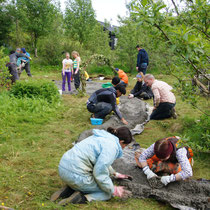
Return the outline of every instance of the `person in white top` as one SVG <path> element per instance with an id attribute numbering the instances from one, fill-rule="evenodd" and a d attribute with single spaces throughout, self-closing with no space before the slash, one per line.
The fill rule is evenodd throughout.
<path id="1" fill-rule="evenodd" d="M 62 62 L 63 66 L 62 71 L 62 91 L 65 91 L 65 87 L 66 79 L 67 78 L 68 87 L 68 91 L 71 91 L 71 75 L 73 68 L 73 62 L 70 58 L 70 55 L 67 51 L 66 53 L 66 57 Z"/>

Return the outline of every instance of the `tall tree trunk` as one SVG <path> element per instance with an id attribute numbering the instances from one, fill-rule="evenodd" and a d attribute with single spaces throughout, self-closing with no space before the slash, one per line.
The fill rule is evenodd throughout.
<path id="1" fill-rule="evenodd" d="M 37 34 L 35 34 L 34 39 L 34 53 L 35 57 L 38 57 L 37 52 L 37 38 L 38 40 Z"/>
<path id="2" fill-rule="evenodd" d="M 15 21 L 16 29 L 16 47 L 19 47 L 20 42 L 19 41 L 19 33 L 18 24 L 18 20 L 17 16 Z"/>

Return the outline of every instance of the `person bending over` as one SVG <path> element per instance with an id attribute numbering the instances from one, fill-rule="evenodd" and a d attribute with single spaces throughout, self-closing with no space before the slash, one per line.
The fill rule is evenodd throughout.
<path id="1" fill-rule="evenodd" d="M 76 144 L 73 148 L 67 151 L 63 156 L 60 161 L 58 169 L 60 178 L 66 183 L 67 187 L 64 188 L 54 193 L 51 198 L 51 201 L 55 201 L 59 198 L 64 198 L 58 203 L 61 205 L 65 205 L 68 203 L 84 203 L 96 200 L 97 201 L 102 201 L 109 200 L 113 196 L 125 198 L 132 194 L 131 192 L 126 190 L 121 186 L 114 186 L 114 185 L 110 177 L 112 175 L 117 178 L 126 179 L 133 179 L 129 175 L 125 175 L 115 172 L 111 166 L 114 161 L 122 156 L 124 147 L 126 147 L 132 140 L 132 136 L 130 130 L 126 127 L 122 127 L 115 129 L 109 127 L 107 131 L 103 130 L 93 129 L 93 135 Z"/>
<path id="2" fill-rule="evenodd" d="M 130 99 L 136 97 L 140 98 L 141 99 L 148 100 L 146 99 L 150 99 L 154 96 L 153 95 L 151 88 L 144 83 L 143 82 L 143 78 L 142 74 L 138 73 L 136 77 L 137 77 L 137 81 L 135 86 L 134 87 L 131 91 L 131 92 L 128 97 Z"/>
<path id="3" fill-rule="evenodd" d="M 119 79 L 120 77 L 120 81 L 126 88 L 128 84 L 128 77 L 126 73 L 122 70 L 118 68 L 115 68 L 116 72 L 117 71 Z"/>
<path id="4" fill-rule="evenodd" d="M 169 137 L 167 138 L 161 139 L 157 141 L 153 144 L 147 149 L 140 154 L 138 153 L 135 154 L 135 158 L 138 166 L 143 169 L 144 174 L 147 176 L 147 179 L 150 179 L 156 176 L 160 173 L 164 174 L 165 173 L 170 174 L 161 177 L 161 182 L 165 185 L 175 181 L 184 180 L 192 176 L 193 174 L 191 164 L 193 164 L 193 158 L 192 160 L 193 154 L 191 148 L 185 147 L 178 147 L 178 143 L 179 137 Z"/>
<path id="5" fill-rule="evenodd" d="M 93 113 L 93 118 L 99 118 L 103 119 L 112 111 L 114 111 L 118 117 L 124 124 L 128 124 L 128 122 L 123 118 L 121 113 L 118 108 L 116 102 L 116 97 L 120 97 L 123 93 L 124 95 L 126 94 L 126 90 L 124 86 L 121 84 L 120 84 L 115 87 L 107 88 L 103 88 L 98 90 L 91 95 L 87 102 L 87 108 L 89 112 Z"/>
<path id="6" fill-rule="evenodd" d="M 176 101 L 175 95 L 171 92 L 172 88 L 172 87 L 165 82 L 157 80 L 155 80 L 155 78 L 152 74 L 148 74 L 144 76 L 144 81 L 147 86 L 151 87 L 154 97 L 154 106 L 153 111 L 150 117 L 150 120 L 159 120 L 172 117 L 175 118 L 177 117 L 174 107 L 175 107 Z"/>

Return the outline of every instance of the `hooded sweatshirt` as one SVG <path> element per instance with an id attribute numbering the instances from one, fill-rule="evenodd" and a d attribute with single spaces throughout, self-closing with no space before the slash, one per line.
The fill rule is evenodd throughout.
<path id="1" fill-rule="evenodd" d="M 100 89 L 93 93 L 88 100 L 87 105 L 90 103 L 92 103 L 96 105 L 97 103 L 102 102 L 110 103 L 112 106 L 112 110 L 115 112 L 119 119 L 122 119 L 122 115 L 116 103 L 116 97 L 117 93 L 115 88 L 113 87 L 109 88 L 106 88 Z"/>
<path id="2" fill-rule="evenodd" d="M 115 136 L 104 130 L 94 129 L 93 131 L 93 135 L 76 144 L 75 146 L 64 154 L 60 162 L 59 166 L 69 171 L 69 173 L 75 173 L 82 176 L 94 176 L 95 180 L 101 189 L 106 192 L 113 194 L 114 190 L 114 186 L 110 176 L 109 168 L 116 159 L 122 157 L 122 147 L 120 146 L 119 139 Z"/>
<path id="3" fill-rule="evenodd" d="M 137 67 L 141 67 L 142 62 L 143 63 L 147 63 L 148 66 L 149 64 L 149 58 L 147 53 L 145 49 L 140 49 L 138 54 L 137 57 Z"/>

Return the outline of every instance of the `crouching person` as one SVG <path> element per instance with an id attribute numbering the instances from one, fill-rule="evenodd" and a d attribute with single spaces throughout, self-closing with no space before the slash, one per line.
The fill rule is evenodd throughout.
<path id="1" fill-rule="evenodd" d="M 98 90 L 91 95 L 87 102 L 87 108 L 89 112 L 93 113 L 92 117 L 95 118 L 99 118 L 103 119 L 109 114 L 113 111 L 114 111 L 123 124 L 128 124 L 128 123 L 122 116 L 121 112 L 120 112 L 118 106 L 117 108 L 116 98 L 121 96 L 123 93 L 124 95 L 126 94 L 126 90 L 124 86 L 121 84 L 120 84 L 115 87 L 107 88 L 103 88 Z"/>
<path id="2" fill-rule="evenodd" d="M 123 152 L 123 148 L 129 144 L 132 140 L 132 136 L 130 130 L 126 127 L 122 127 L 115 129 L 110 127 L 106 130 L 108 131 L 95 129 L 93 131 L 93 135 L 76 144 L 75 146 L 64 154 L 59 164 L 59 174 L 62 180 L 66 183 L 68 187 L 57 192 L 51 197 L 51 200 L 54 201 L 59 198 L 65 198 L 58 203 L 65 206 L 68 203 L 84 203 L 88 202 L 95 200 L 102 201 L 109 200 L 112 196 L 125 197 L 131 195 L 131 192 L 126 190 L 121 186 L 114 186 L 114 185 L 109 175 L 113 175 L 117 178 L 129 178 L 129 176 L 117 173 L 113 170 L 111 166 L 114 161 L 122 156 Z"/>
<path id="3" fill-rule="evenodd" d="M 192 176 L 193 174 L 191 164 L 192 166 L 193 158 L 192 160 L 193 154 L 191 148 L 185 147 L 178 148 L 178 143 L 179 137 L 170 137 L 168 138 L 160 139 L 153 144 L 147 149 L 140 154 L 136 153 L 135 159 L 139 167 L 144 169 L 143 170 L 148 179 L 152 178 L 160 174 L 169 174 L 161 177 L 161 182 L 165 185 L 175 181 L 184 180 Z"/>

